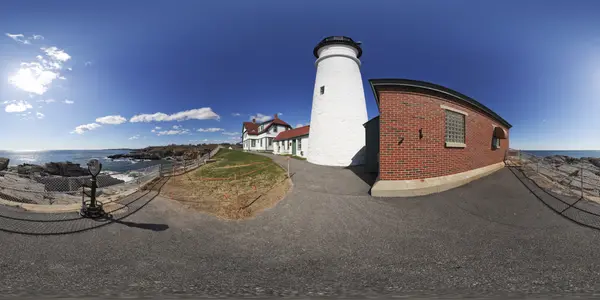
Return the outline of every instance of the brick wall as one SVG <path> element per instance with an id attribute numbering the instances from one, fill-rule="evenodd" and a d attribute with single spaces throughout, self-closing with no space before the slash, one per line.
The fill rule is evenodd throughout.
<path id="1" fill-rule="evenodd" d="M 405 180 L 429 178 L 454 174 L 494 164 L 504 160 L 505 151 L 509 146 L 508 139 L 500 139 L 500 149 L 492 149 L 493 124 L 501 127 L 508 132 L 507 128 L 488 115 L 473 108 L 467 104 L 463 105 L 443 97 L 450 97 L 434 94 L 399 90 L 390 87 L 381 89 L 379 93 L 380 107 L 380 180 Z M 465 148 L 445 148 L 445 110 L 439 106 L 442 104 L 469 113 L 465 118 Z M 423 128 L 423 138 L 419 138 L 419 128 Z M 404 141 L 398 145 L 400 137 L 404 137 Z"/>

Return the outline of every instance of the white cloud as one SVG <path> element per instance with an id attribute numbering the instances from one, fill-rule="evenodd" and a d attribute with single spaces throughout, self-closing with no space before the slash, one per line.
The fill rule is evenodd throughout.
<path id="1" fill-rule="evenodd" d="M 250 117 L 250 120 L 255 119 L 256 119 L 256 122 L 264 122 L 272 119 L 272 116 L 268 115 L 260 114 L 262 113 L 257 113 L 257 114 Z"/>
<path id="2" fill-rule="evenodd" d="M 105 124 L 116 125 L 121 124 L 127 122 L 127 119 L 119 115 L 111 115 L 109 116 L 101 117 L 96 119 L 95 121 L 98 123 Z"/>
<path id="3" fill-rule="evenodd" d="M 280 112 L 279 112 L 277 113 L 279 117 L 280 116 L 284 114 Z"/>
<path id="4" fill-rule="evenodd" d="M 130 122 L 149 122 L 172 121 L 180 121 L 196 119 L 197 120 L 201 120 L 214 119 L 219 120 L 220 116 L 214 112 L 212 110 L 210 107 L 204 107 L 206 108 L 194 109 L 180 112 L 169 115 L 159 112 L 152 114 L 144 114 L 136 115 L 130 119 Z"/>
<path id="5" fill-rule="evenodd" d="M 18 101 L 12 100 L 14 101 L 8 101 L 3 103 L 10 103 L 5 107 L 5 111 L 9 113 L 18 112 L 23 112 L 34 107 L 26 101 Z"/>
<path id="6" fill-rule="evenodd" d="M 135 140 L 140 138 L 140 135 L 135 135 L 131 137 L 130 136 L 129 140 Z"/>
<path id="7" fill-rule="evenodd" d="M 242 135 L 240 134 L 242 133 L 232 132 L 222 132 L 223 135 L 238 136 Z"/>
<path id="8" fill-rule="evenodd" d="M 224 131 L 224 129 L 220 128 L 201 128 L 196 131 L 201 132 L 215 132 Z"/>
<path id="9" fill-rule="evenodd" d="M 62 76 L 59 76 L 58 79 L 62 80 L 66 80 L 66 77 Z"/>
<path id="10" fill-rule="evenodd" d="M 71 56 L 63 50 L 53 46 L 48 48 L 42 47 L 41 50 L 45 52 L 47 56 L 55 60 L 62 61 L 60 62 L 65 62 L 70 59 L 71 59 Z"/>
<path id="11" fill-rule="evenodd" d="M 45 116 L 43 113 L 37 112 L 36 113 L 36 117 L 39 119 L 43 119 Z"/>
<path id="12" fill-rule="evenodd" d="M 163 129 L 161 127 L 157 126 L 154 128 L 158 130 Z"/>
<path id="13" fill-rule="evenodd" d="M 70 67 L 66 69 L 69 71 L 72 71 L 72 68 Z"/>
<path id="14" fill-rule="evenodd" d="M 296 124 L 295 128 L 301 127 L 305 126 L 305 125 L 301 123 L 297 123 L 299 124 Z"/>
<path id="15" fill-rule="evenodd" d="M 53 99 L 47 99 L 45 100 L 41 99 L 43 100 L 38 100 L 35 102 L 42 102 L 47 104 L 55 102 L 57 102 Z"/>
<path id="16" fill-rule="evenodd" d="M 232 116 L 237 117 L 237 116 L 241 116 L 241 114 L 239 113 L 232 113 Z"/>
<path id="17" fill-rule="evenodd" d="M 173 125 L 172 129 L 173 128 L 174 129 L 178 129 L 183 128 L 179 125 Z"/>
<path id="18" fill-rule="evenodd" d="M 89 124 L 88 124 L 77 126 L 73 132 L 70 133 L 84 134 L 87 130 L 88 131 L 94 130 L 102 126 L 96 123 L 91 123 Z"/>
<path id="19" fill-rule="evenodd" d="M 32 40 L 43 40 L 44 38 L 43 36 L 34 34 L 33 36 L 27 37 L 22 34 L 12 34 L 6 33 L 5 35 L 10 38 L 18 42 L 29 45 L 29 43 L 30 45 Z"/>
<path id="20" fill-rule="evenodd" d="M 84 64 L 84 66 L 91 66 L 92 64 L 92 62 L 90 61 L 86 61 Z"/>
<path id="21" fill-rule="evenodd" d="M 165 135 L 181 135 L 189 133 L 189 130 L 185 129 L 180 129 L 182 130 L 171 130 L 161 131 L 157 133 L 158 136 Z"/>
<path id="22" fill-rule="evenodd" d="M 74 101 L 72 101 L 67 99 L 63 101 L 65 104 L 74 104 Z"/>
<path id="23" fill-rule="evenodd" d="M 5 35 L 10 38 L 18 42 L 25 44 L 30 44 L 29 40 L 25 38 L 26 37 L 22 34 L 12 34 L 6 33 Z"/>
<path id="24" fill-rule="evenodd" d="M 50 70 L 39 63 L 35 62 L 30 63 L 21 63 L 21 68 L 13 75 L 8 78 L 9 83 L 22 90 L 40 95 L 44 94 L 47 90 L 52 81 L 58 78 L 59 74 Z"/>
<path id="25" fill-rule="evenodd" d="M 11 84 L 18 88 L 27 92 L 42 95 L 48 90 L 52 82 L 56 79 L 66 80 L 67 79 L 58 72 L 63 68 L 63 63 L 72 58 L 71 56 L 63 50 L 53 47 L 46 48 L 42 47 L 41 50 L 45 51 L 46 57 L 39 55 L 36 56 L 37 61 L 26 63 L 28 62 L 21 63 L 19 70 L 15 74 L 10 76 L 8 80 Z M 34 36 L 33 39 L 42 39 L 39 37 Z"/>

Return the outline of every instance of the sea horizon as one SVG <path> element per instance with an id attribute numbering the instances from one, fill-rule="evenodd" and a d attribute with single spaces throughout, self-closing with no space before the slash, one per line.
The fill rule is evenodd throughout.
<path id="1" fill-rule="evenodd" d="M 560 155 L 567 156 L 575 158 L 589 157 L 596 158 L 600 158 L 600 150 L 520 150 L 520 151 L 531 154 L 537 156 L 547 156 Z"/>

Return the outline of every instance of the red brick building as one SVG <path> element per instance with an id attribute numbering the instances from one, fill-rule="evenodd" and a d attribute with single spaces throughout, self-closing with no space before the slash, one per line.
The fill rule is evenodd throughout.
<path id="1" fill-rule="evenodd" d="M 422 195 L 450 189 L 489 174 L 503 167 L 505 153 L 509 146 L 508 131 L 511 127 L 509 123 L 484 105 L 469 97 L 453 90 L 427 82 L 399 79 L 375 79 L 370 82 L 379 109 L 380 115 L 365 124 L 367 135 L 365 154 L 365 169 L 379 173 L 378 179 L 371 191 L 373 196 L 405 196 Z"/>

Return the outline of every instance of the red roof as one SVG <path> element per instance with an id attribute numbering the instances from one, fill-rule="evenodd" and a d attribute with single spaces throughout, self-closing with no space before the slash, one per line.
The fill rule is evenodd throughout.
<path id="1" fill-rule="evenodd" d="M 308 125 L 306 126 L 305 126 L 289 130 L 280 132 L 275 138 L 274 141 L 285 140 L 301 136 L 308 135 L 309 133 L 310 126 Z"/>
<path id="2" fill-rule="evenodd" d="M 258 124 L 251 122 L 244 122 L 243 125 L 246 129 L 249 135 L 257 135 L 258 133 Z"/>
<path id="3" fill-rule="evenodd" d="M 273 124 L 276 124 L 286 126 L 292 128 L 289 124 L 282 120 L 277 117 L 275 119 L 269 120 L 261 123 L 245 122 L 243 123 L 244 129 L 245 127 L 249 135 L 257 135 L 263 132 L 268 130 Z M 269 126 L 265 127 L 261 132 L 258 131 L 260 124 L 265 124 L 270 122 Z"/>

